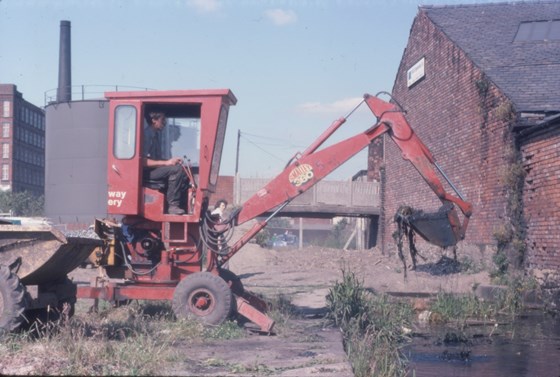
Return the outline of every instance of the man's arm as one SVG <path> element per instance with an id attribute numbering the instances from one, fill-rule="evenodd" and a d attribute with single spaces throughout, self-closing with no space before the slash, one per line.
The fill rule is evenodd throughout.
<path id="1" fill-rule="evenodd" d="M 142 157 L 142 162 L 144 167 L 152 168 L 166 166 L 171 166 L 175 165 L 180 164 L 182 163 L 182 159 L 178 157 L 174 157 L 170 159 L 166 160 L 155 160 L 144 157 L 143 159 Z"/>

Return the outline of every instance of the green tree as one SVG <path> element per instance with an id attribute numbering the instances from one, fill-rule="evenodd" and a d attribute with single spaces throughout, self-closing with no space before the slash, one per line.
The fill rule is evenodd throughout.
<path id="1" fill-rule="evenodd" d="M 42 216 L 44 212 L 44 196 L 37 196 L 31 193 L 25 191 L 21 192 L 13 192 L 9 191 L 3 192 L 0 191 L 0 213 L 8 213 L 11 211 L 14 216 Z"/>

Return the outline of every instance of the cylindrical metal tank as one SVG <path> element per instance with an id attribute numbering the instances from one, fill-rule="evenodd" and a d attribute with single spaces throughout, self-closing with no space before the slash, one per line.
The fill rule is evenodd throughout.
<path id="1" fill-rule="evenodd" d="M 107 154 L 109 110 L 108 101 L 104 100 L 85 100 L 50 104 L 46 106 L 46 148 L 45 209 L 45 215 L 55 224 L 76 224 L 77 228 L 85 224 L 93 224 L 95 217 L 106 217 L 107 195 Z"/>

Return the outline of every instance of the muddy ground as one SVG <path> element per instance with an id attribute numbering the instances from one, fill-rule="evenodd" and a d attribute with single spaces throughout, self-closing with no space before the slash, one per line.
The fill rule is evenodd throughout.
<path id="1" fill-rule="evenodd" d="M 169 370 L 170 374 L 187 376 L 258 375 L 289 376 L 352 376 L 352 370 L 343 350 L 341 333 L 338 329 L 327 326 L 321 315 L 325 313 L 326 295 L 335 282 L 342 280 L 342 270 L 354 272 L 367 289 L 395 294 L 423 297 L 443 291 L 462 293 L 472 292 L 478 285 L 489 284 L 488 272 L 480 271 L 488 259 L 476 249 L 461 248 L 458 254 L 458 260 L 464 258 L 467 251 L 471 256 L 465 261 L 470 270 L 466 272 L 457 272 L 457 265 L 452 262 L 453 255 L 438 248 L 425 246 L 419 250 L 427 260 L 419 260 L 418 271 L 408 271 L 405 279 L 403 266 L 396 254 L 396 249 L 389 248 L 385 256 L 378 249 L 346 251 L 319 247 L 309 247 L 302 249 L 266 249 L 254 244 L 248 244 L 229 262 L 229 268 L 241 278 L 246 289 L 270 297 L 287 296 L 300 314 L 291 319 L 287 327 L 283 326 L 281 333 L 274 336 L 252 335 L 246 339 L 215 342 L 198 346 L 185 345 L 188 360 L 175 365 Z M 208 360 L 221 360 L 220 365 L 209 366 Z"/>
<path id="2" fill-rule="evenodd" d="M 488 256 L 483 255 L 475 248 L 461 247 L 457 259 L 466 261 L 470 271 L 457 272 L 456 265 L 448 257 L 454 256 L 435 247 L 421 246 L 419 251 L 426 259 L 420 259 L 417 271 L 408 271 L 405 279 L 403 265 L 397 256 L 395 247 L 388 246 L 385 256 L 378 249 L 346 251 L 320 247 L 269 249 L 263 248 L 256 244 L 248 244 L 229 261 L 229 269 L 241 278 L 246 289 L 275 299 L 280 295 L 290 300 L 298 314 L 292 316 L 276 335 L 260 335 L 248 331 L 248 337 L 241 339 L 194 343 L 188 342 L 175 344 L 183 351 L 184 358 L 161 367 L 162 375 L 197 376 L 353 376 L 351 367 L 343 350 L 341 333 L 338 329 L 327 326 L 323 317 L 326 302 L 325 297 L 335 282 L 341 280 L 343 270 L 354 273 L 363 283 L 366 288 L 380 292 L 418 296 L 435 294 L 441 290 L 462 293 L 471 293 L 476 286 L 489 283 L 488 273 L 483 270 L 484 265 L 488 266 Z M 33 366 L 26 362 L 21 365 L 3 365 L 2 374 L 33 374 Z M 78 269 L 70 275 L 76 282 L 87 283 L 90 275 L 95 274 L 95 270 Z M 88 307 L 82 303 L 77 308 Z"/>

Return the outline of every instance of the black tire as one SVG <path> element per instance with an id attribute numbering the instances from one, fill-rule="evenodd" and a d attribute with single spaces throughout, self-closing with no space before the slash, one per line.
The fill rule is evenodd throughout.
<path id="1" fill-rule="evenodd" d="M 175 314 L 178 318 L 194 318 L 208 325 L 218 325 L 224 322 L 229 316 L 231 312 L 233 298 L 231 290 L 227 283 L 220 277 L 208 272 L 197 272 L 188 276 L 180 282 L 175 289 L 172 306 Z"/>
<path id="2" fill-rule="evenodd" d="M 7 266 L 0 265 L 0 334 L 12 332 L 18 329 L 21 325 L 24 319 L 23 314 L 25 310 L 25 288 L 17 276 L 18 275 L 13 274 Z"/>

